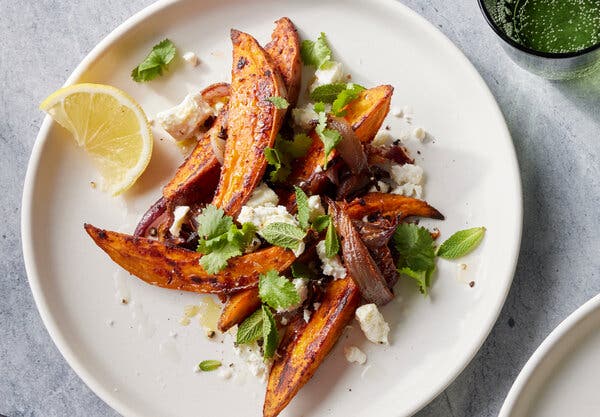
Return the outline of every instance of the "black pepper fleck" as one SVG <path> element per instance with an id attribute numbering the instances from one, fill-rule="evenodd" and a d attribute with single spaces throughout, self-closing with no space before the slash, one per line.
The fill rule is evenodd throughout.
<path id="1" fill-rule="evenodd" d="M 470 283 L 469 281 L 469 285 L 471 288 L 475 286 L 475 282 L 473 281 L 471 281 Z"/>
<path id="2" fill-rule="evenodd" d="M 515 326 L 515 321 L 511 316 L 508 320 L 508 325 L 511 329 L 512 328 Z"/>

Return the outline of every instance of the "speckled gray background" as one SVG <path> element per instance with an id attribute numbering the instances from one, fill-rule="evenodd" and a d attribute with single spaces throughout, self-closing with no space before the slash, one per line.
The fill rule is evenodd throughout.
<path id="1" fill-rule="evenodd" d="M 522 248 L 516 276 L 505 306 L 493 331 L 474 360 L 447 390 L 419 413 L 419 417 L 442 416 L 496 416 L 514 379 L 528 358 L 549 332 L 570 313 L 600 291 L 600 87 L 600 73 L 582 81 L 548 82 L 520 70 L 504 54 L 483 19 L 474 0 L 402 0 L 437 26 L 465 52 L 487 82 L 504 112 L 517 149 L 523 181 L 525 219 Z M 0 210 L 6 224 L 0 233 L 0 413 L 9 416 L 63 417 L 68 416 L 106 417 L 117 415 L 87 388 L 64 361 L 45 330 L 34 304 L 25 274 L 21 252 L 19 215 L 23 181 L 30 152 L 42 119 L 38 103 L 61 84 L 90 49 L 123 20 L 153 1 L 149 0 L 81 0 L 74 2 L 51 0 L 0 0 L 0 194 L 3 198 Z"/>

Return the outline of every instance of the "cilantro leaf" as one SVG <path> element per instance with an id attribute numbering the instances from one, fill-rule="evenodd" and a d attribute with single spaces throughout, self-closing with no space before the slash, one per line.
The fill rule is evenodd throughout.
<path id="1" fill-rule="evenodd" d="M 352 83 L 348 83 L 345 89 L 340 92 L 337 97 L 333 102 L 332 107 L 332 112 L 337 116 L 344 116 L 345 112 L 343 108 L 358 97 L 361 91 L 365 90 L 365 88 L 357 84 Z"/>
<path id="2" fill-rule="evenodd" d="M 336 231 L 332 221 L 329 221 L 326 234 L 325 243 L 326 257 L 331 258 L 338 254 L 340 247 L 339 239 Z"/>
<path id="3" fill-rule="evenodd" d="M 259 233 L 266 241 L 274 245 L 294 250 L 297 249 L 307 233 L 300 228 L 287 223 L 275 222 L 268 225 L 261 229 Z"/>
<path id="4" fill-rule="evenodd" d="M 404 267 L 399 270 L 399 274 L 400 273 L 416 280 L 419 290 L 422 294 L 427 295 L 428 293 L 428 289 L 431 284 L 431 276 L 434 270 L 426 271 L 414 271 L 408 267 Z"/>
<path id="5" fill-rule="evenodd" d="M 288 177 L 291 172 L 291 168 L 290 168 L 277 148 L 265 147 L 264 152 L 267 162 L 272 168 L 269 174 L 269 180 L 272 182 L 283 182 Z"/>
<path id="6" fill-rule="evenodd" d="M 275 309 L 285 309 L 297 304 L 300 302 L 300 297 L 293 283 L 285 277 L 279 275 L 277 271 L 271 270 L 264 274 L 259 275 L 259 296 L 263 303 L 265 303 Z"/>
<path id="7" fill-rule="evenodd" d="M 322 111 L 319 115 L 319 121 L 315 129 L 316 133 L 323 143 L 324 145 L 325 158 L 324 167 L 325 169 L 327 167 L 328 159 L 329 155 L 333 149 L 337 146 L 342 139 L 341 135 L 338 131 L 331 129 L 327 129 L 327 115 Z"/>
<path id="8" fill-rule="evenodd" d="M 325 33 L 321 32 L 316 41 L 304 40 L 301 45 L 301 55 L 303 63 L 308 66 L 314 66 L 317 68 L 321 68 L 332 59 L 332 52 L 328 45 Z"/>
<path id="9" fill-rule="evenodd" d="M 304 134 L 296 134 L 291 142 L 278 135 L 274 148 L 267 147 L 263 150 L 268 163 L 271 167 L 269 174 L 269 180 L 272 182 L 281 182 L 285 181 L 291 172 L 292 163 L 294 159 L 304 156 L 312 143 L 312 139 L 308 136 Z"/>
<path id="10" fill-rule="evenodd" d="M 265 359 L 272 358 L 277 348 L 279 340 L 276 324 L 272 313 L 268 307 L 262 304 L 263 326 L 262 332 L 263 334 L 263 355 Z"/>
<path id="11" fill-rule="evenodd" d="M 229 216 L 225 216 L 224 211 L 211 204 L 203 209 L 200 215 L 198 215 L 196 219 L 198 223 L 198 235 L 206 239 L 211 239 L 222 234 L 227 232 L 233 223 L 233 219 Z"/>
<path id="12" fill-rule="evenodd" d="M 464 256 L 474 250 L 480 243 L 483 238 L 486 231 L 486 227 L 477 227 L 456 232 L 439 247 L 437 251 L 437 255 L 443 258 L 450 259 L 455 259 Z"/>
<path id="13" fill-rule="evenodd" d="M 163 71 L 167 69 L 169 63 L 173 60 L 177 52 L 175 45 L 168 39 L 166 39 L 153 46 L 152 50 L 138 66 L 132 70 L 131 76 L 135 82 L 147 82 L 163 74 Z"/>
<path id="14" fill-rule="evenodd" d="M 287 140 L 282 138 L 278 141 L 276 145 L 284 155 L 288 155 L 293 159 L 299 158 L 305 156 L 312 143 L 312 138 L 304 133 L 295 134 L 292 141 Z"/>
<path id="15" fill-rule="evenodd" d="M 310 93 L 310 99 L 314 102 L 329 103 L 333 103 L 341 92 L 347 89 L 347 83 L 331 83 L 318 86 Z"/>
<path id="16" fill-rule="evenodd" d="M 285 98 L 278 96 L 273 96 L 266 99 L 269 101 L 278 109 L 286 109 L 289 107 L 289 103 Z"/>
<path id="17" fill-rule="evenodd" d="M 263 336 L 263 312 L 261 307 L 243 321 L 238 327 L 236 338 L 236 344 L 244 344 L 251 343 L 259 339 Z"/>
<path id="18" fill-rule="evenodd" d="M 325 104 L 322 102 L 317 102 L 313 105 L 313 109 L 316 113 L 320 113 L 325 112 Z"/>
<path id="19" fill-rule="evenodd" d="M 435 269 L 435 253 L 433 240 L 428 230 L 413 224 L 402 224 L 397 227 L 393 237 L 394 246 L 399 255 L 398 264 L 398 271 L 416 280 L 422 293 L 426 295 L 430 282 L 430 278 Z"/>
<path id="20" fill-rule="evenodd" d="M 312 227 L 315 231 L 320 232 L 326 229 L 329 225 L 331 220 L 329 215 L 319 215 L 312 223 Z"/>
<path id="21" fill-rule="evenodd" d="M 295 190 L 297 211 L 297 218 L 300 225 L 304 229 L 308 229 L 309 216 L 310 212 L 308 202 L 308 197 L 300 187 L 294 186 Z"/>

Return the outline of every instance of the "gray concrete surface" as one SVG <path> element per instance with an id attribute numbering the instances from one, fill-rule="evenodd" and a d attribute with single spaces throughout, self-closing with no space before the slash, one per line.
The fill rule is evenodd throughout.
<path id="1" fill-rule="evenodd" d="M 448 389 L 417 415 L 421 417 L 446 416 L 495 417 L 514 379 L 528 358 L 549 332 L 571 312 L 600 291 L 600 161 L 600 74 L 581 81 L 548 82 L 520 70 L 507 58 L 484 22 L 474 0 L 402 0 L 437 26 L 464 51 L 488 83 L 505 114 L 517 149 L 523 181 L 525 213 L 523 242 L 516 276 L 505 306 L 493 331 L 474 360 Z M 0 238 L 0 413 L 10 417 L 116 416 L 114 412 L 91 392 L 68 366 L 54 346 L 37 313 L 26 278 L 21 254 L 19 214 L 23 181 L 30 151 L 42 119 L 37 103 L 58 87 L 89 50 L 124 19 L 148 4 L 152 0 L 82 0 L 75 2 L 52 0 L 0 0 L 0 174 L 1 215 L 6 221 Z"/>

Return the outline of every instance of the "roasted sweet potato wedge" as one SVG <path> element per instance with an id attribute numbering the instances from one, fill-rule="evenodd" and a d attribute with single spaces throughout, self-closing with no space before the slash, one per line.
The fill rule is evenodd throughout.
<path id="1" fill-rule="evenodd" d="M 235 325 L 240 323 L 247 317 L 260 307 L 261 301 L 258 295 L 258 289 L 250 289 L 241 291 L 232 295 L 226 303 L 221 313 L 218 323 L 218 329 L 223 332 L 228 330 Z"/>
<path id="2" fill-rule="evenodd" d="M 287 340 L 287 344 L 280 346 L 280 355 L 275 359 L 269 376 L 263 412 L 264 417 L 276 417 L 287 405 L 306 382 L 310 379 L 338 339 L 344 328 L 352 318 L 360 300 L 360 292 L 351 277 L 345 279 L 332 281 L 327 288 L 320 307 L 315 311 L 307 325 L 299 323 L 301 328 L 297 329 Z"/>
<path id="3" fill-rule="evenodd" d="M 270 57 L 252 36 L 232 29 L 231 36 L 233 44 L 233 62 L 231 92 L 228 119 L 228 138 L 225 148 L 224 161 L 219 182 L 213 204 L 221 208 L 229 215 L 236 216 L 256 186 L 261 181 L 267 164 L 264 152 L 265 147 L 272 147 L 285 115 L 285 109 L 277 109 L 273 103 L 269 101 L 270 96 L 287 98 L 286 89 L 278 69 Z"/>
<path id="4" fill-rule="evenodd" d="M 362 91 L 357 99 L 348 104 L 345 109 L 346 113 L 344 119 L 350 124 L 362 143 L 367 143 L 371 141 L 381 126 L 389 110 L 393 89 L 391 85 L 383 85 L 374 88 Z M 309 189 L 315 193 L 319 191 L 310 185 L 311 181 L 315 180 L 319 175 L 320 168 L 324 163 L 324 151 L 323 144 L 314 131 L 309 134 L 313 140 L 312 144 L 305 156 L 296 160 L 288 181 L 293 184 Z M 330 153 L 329 160 L 333 159 L 336 154 L 335 150 Z"/>
<path id="5" fill-rule="evenodd" d="M 378 214 L 388 217 L 398 217 L 399 215 L 400 220 L 410 216 L 415 216 L 443 220 L 444 216 L 436 209 L 423 200 L 394 194 L 378 193 L 369 193 L 361 198 L 356 199 L 347 204 L 346 210 L 349 216 L 354 219 L 361 219 L 366 215 Z"/>
<path id="6" fill-rule="evenodd" d="M 299 94 L 301 78 L 302 65 L 300 55 L 300 40 L 296 28 L 289 18 L 283 17 L 275 22 L 276 26 L 272 34 L 272 41 L 266 45 L 265 49 L 279 69 L 287 89 L 288 97 L 287 99 L 291 107 L 295 106 Z"/>
<path id="7" fill-rule="evenodd" d="M 208 274 L 198 263 L 202 255 L 192 251 L 153 240 L 100 229 L 88 224 L 84 224 L 85 230 L 100 248 L 106 252 L 113 261 L 135 276 L 150 284 L 166 288 L 204 293 L 226 294 L 243 289 L 255 287 L 258 281 L 258 275 L 272 269 L 282 271 L 288 268 L 296 258 L 291 251 L 278 247 L 272 247 L 252 253 L 231 259 L 227 268 L 217 274 Z"/>

